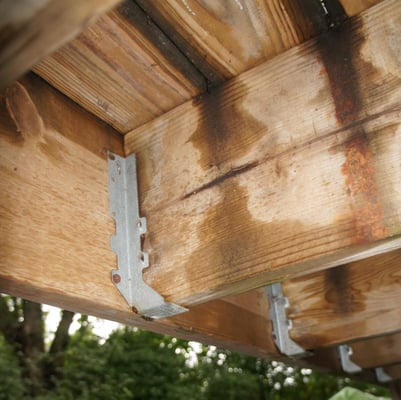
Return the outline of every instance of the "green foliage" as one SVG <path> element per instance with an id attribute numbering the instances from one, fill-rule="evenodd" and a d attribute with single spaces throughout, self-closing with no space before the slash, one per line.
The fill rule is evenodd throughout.
<path id="1" fill-rule="evenodd" d="M 315 373 L 307 369 L 294 368 L 278 362 L 268 362 L 264 360 L 206 346 L 201 346 L 196 353 L 189 342 L 127 327 L 118 329 L 105 341 L 93 334 L 92 327 L 85 316 L 80 319 L 81 328 L 71 336 L 68 347 L 65 353 L 62 374 L 55 375 L 54 387 L 35 397 L 36 400 L 135 400 L 139 399 L 166 400 L 190 399 L 197 400 L 220 399 L 229 400 L 328 399 L 345 386 L 353 386 L 366 392 L 377 395 L 388 396 L 388 391 L 383 388 L 328 375 Z M 26 382 L 22 379 L 18 359 L 4 340 L 0 336 L 0 399 L 18 399 L 31 400 L 24 392 Z"/>
<path id="2" fill-rule="evenodd" d="M 4 338 L 0 333 L 0 400 L 19 400 L 23 398 L 24 394 L 24 386 L 21 374 L 21 370 L 18 364 L 18 360 L 9 345 L 5 342 Z"/>

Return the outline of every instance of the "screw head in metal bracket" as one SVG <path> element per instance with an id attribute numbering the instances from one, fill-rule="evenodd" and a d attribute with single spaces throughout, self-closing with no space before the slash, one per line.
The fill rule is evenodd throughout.
<path id="1" fill-rule="evenodd" d="M 344 344 L 339 346 L 338 345 L 338 350 L 343 371 L 347 373 L 352 374 L 358 373 L 362 371 L 362 368 L 355 363 L 350 359 L 350 357 L 353 353 L 352 348 L 348 345 Z"/>
<path id="2" fill-rule="evenodd" d="M 298 358 L 310 355 L 311 353 L 305 350 L 290 338 L 289 332 L 292 328 L 292 321 L 287 318 L 285 309 L 289 307 L 289 303 L 288 298 L 284 297 L 281 283 L 274 283 L 266 287 L 267 294 L 269 299 L 269 316 L 272 322 L 273 330 L 273 335 L 274 341 L 281 353 L 289 357 L 294 357 Z"/>
<path id="3" fill-rule="evenodd" d="M 176 304 L 165 302 L 164 298 L 151 287 L 143 281 L 143 269 L 149 266 L 149 254 L 141 250 L 141 236 L 147 232 L 146 219 L 139 216 L 139 210 L 136 169 L 136 159 L 134 154 L 125 158 L 109 152 L 108 159 L 109 193 L 109 203 L 110 213 L 116 224 L 116 234 L 111 237 L 111 248 L 117 255 L 118 269 L 112 271 L 112 280 L 131 308 L 136 309 L 141 316 L 156 319 L 175 315 L 189 310 Z"/>

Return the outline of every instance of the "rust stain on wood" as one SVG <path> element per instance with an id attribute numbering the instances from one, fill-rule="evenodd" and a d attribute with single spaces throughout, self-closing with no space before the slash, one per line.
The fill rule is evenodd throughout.
<path id="1" fill-rule="evenodd" d="M 350 130 L 350 139 L 344 147 L 345 162 L 342 166 L 341 171 L 345 178 L 345 184 L 350 200 L 351 217 L 354 228 L 352 234 L 352 241 L 356 244 L 363 244 L 384 238 L 388 235 L 388 231 L 383 222 L 383 212 L 378 189 L 372 153 L 369 148 L 369 139 L 362 124 L 354 124 L 361 120 L 364 107 L 364 94 L 361 89 L 360 76 L 360 71 L 364 70 L 368 75 L 375 72 L 373 66 L 365 62 L 361 57 L 361 51 L 365 40 L 362 19 L 356 18 L 345 20 L 346 16 L 344 11 L 342 16 L 340 7 L 336 7 L 334 22 L 327 25 L 327 31 L 321 34 L 317 40 L 317 47 L 330 87 L 331 94 L 335 105 L 335 114 L 339 125 Z"/>
<path id="2" fill-rule="evenodd" d="M 346 179 L 346 185 L 348 193 L 351 198 L 351 202 L 350 206 L 352 211 L 355 236 L 353 241 L 358 244 L 366 243 L 381 239 L 388 236 L 389 232 L 383 221 L 383 212 L 377 187 L 375 175 L 375 170 L 372 158 L 372 153 L 369 148 L 369 142 L 365 133 L 361 131 L 361 134 L 353 138 L 346 144 L 345 151 L 346 160 L 342 166 L 342 172 Z"/>

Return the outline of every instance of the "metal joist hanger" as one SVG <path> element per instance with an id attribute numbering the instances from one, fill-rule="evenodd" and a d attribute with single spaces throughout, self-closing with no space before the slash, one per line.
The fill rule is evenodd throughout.
<path id="1" fill-rule="evenodd" d="M 134 154 L 125 158 L 109 152 L 108 159 L 109 193 L 109 206 L 111 215 L 116 224 L 116 234 L 111 237 L 111 248 L 117 255 L 118 269 L 112 269 L 112 281 L 133 310 L 144 317 L 156 319 L 172 316 L 189 310 L 185 308 L 165 301 L 163 297 L 143 281 L 143 269 L 149 267 L 149 258 L 147 253 L 142 251 L 141 244 L 141 236 L 147 232 L 146 219 L 139 216 L 139 209 L 136 167 L 136 158 Z"/>
<path id="2" fill-rule="evenodd" d="M 288 308 L 289 304 L 288 298 L 283 295 L 281 282 L 270 284 L 266 289 L 269 301 L 269 315 L 272 322 L 273 330 L 273 337 L 276 345 L 281 353 L 289 357 L 296 357 L 298 358 L 310 355 L 310 352 L 305 350 L 290 338 L 289 332 L 292 327 L 292 321 L 287 318 L 286 312 L 286 308 Z"/>

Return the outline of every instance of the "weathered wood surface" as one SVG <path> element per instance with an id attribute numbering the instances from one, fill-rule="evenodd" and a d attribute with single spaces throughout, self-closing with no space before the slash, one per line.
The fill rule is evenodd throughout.
<path id="1" fill-rule="evenodd" d="M 66 2 L 54 0 L 3 0 L 0 5 L 0 91 L 28 70 L 36 63 L 65 43 L 72 39 L 92 22 L 101 14 L 107 11 L 119 1 L 117 0 L 91 0 L 85 1 L 75 0 Z"/>
<path id="2" fill-rule="evenodd" d="M 401 364 L 395 364 L 397 365 L 389 366 L 384 368 L 384 372 L 387 374 L 395 380 L 401 380 Z"/>
<path id="3" fill-rule="evenodd" d="M 126 1 L 108 14 L 100 18 L 97 23 L 90 27 L 75 40 L 71 42 L 36 66 L 33 70 L 59 90 L 67 95 L 79 104 L 108 123 L 119 131 L 124 133 L 133 128 L 147 122 L 191 98 L 206 89 L 206 82 L 203 77 L 175 46 L 146 16 L 132 1 Z"/>
<path id="4" fill-rule="evenodd" d="M 360 342 L 360 341 L 351 344 L 353 353 L 350 359 L 363 368 L 374 368 L 399 363 L 401 360 L 401 333 L 399 332 L 394 334 L 374 338 Z M 381 325 L 382 321 L 379 315 L 377 319 L 377 325 Z"/>
<path id="5" fill-rule="evenodd" d="M 340 0 L 340 1 L 346 12 L 349 16 L 354 16 L 360 13 L 368 8 L 373 6 L 377 4 L 383 0 Z"/>
<path id="6" fill-rule="evenodd" d="M 199 5 L 200 14 L 194 19 L 187 2 L 147 2 L 140 5 L 146 8 L 146 13 L 131 1 L 127 1 L 102 18 L 73 41 L 35 67 L 34 71 L 59 90 L 121 132 L 125 133 L 161 115 L 165 112 L 206 91 L 209 82 L 215 84 L 303 41 L 310 36 L 300 32 L 311 30 L 295 20 L 296 7 L 286 4 L 288 10 L 276 4 L 264 5 L 258 0 L 243 4 L 234 2 L 223 5 L 215 3 Z M 201 49 L 192 48 L 196 43 L 185 43 L 177 38 L 170 29 L 196 29 L 205 22 L 208 29 L 207 37 L 211 39 L 212 43 L 203 35 Z M 220 64 L 234 64 L 230 72 L 219 71 L 217 65 L 210 66 L 209 61 L 212 56 L 221 58 Z M 163 33 L 166 26 L 162 24 L 163 31 L 152 20 L 159 24 L 159 12 L 169 20 L 170 28 L 166 30 L 173 40 Z M 247 49 L 238 47 L 238 40 L 242 46 L 246 46 L 250 55 L 241 54 Z M 213 44 L 219 48 L 216 55 Z M 194 37 L 191 30 L 186 36 Z"/>
<path id="7" fill-rule="evenodd" d="M 271 356 L 278 355 L 271 338 L 271 326 L 267 323 L 266 304 L 262 294 L 257 292 L 240 295 L 235 301 L 219 300 L 195 307 L 190 312 L 162 322 L 145 321 L 132 312 L 111 281 L 111 269 L 116 265 L 116 256 L 110 251 L 109 239 L 114 230 L 113 222 L 108 215 L 108 184 L 106 154 L 108 149 L 121 154 L 123 150 L 121 136 L 51 88 L 38 78 L 31 77 L 11 87 L 1 99 L 0 120 L 0 291 L 32 300 L 168 334 L 218 345 L 252 354 Z"/>
<path id="8" fill-rule="evenodd" d="M 284 282 L 283 287 L 284 294 L 289 298 L 290 306 L 287 313 L 293 322 L 292 338 L 304 348 L 316 348 L 324 346 L 337 344 L 361 337 L 361 331 L 365 337 L 394 332 L 401 329 L 401 314 L 397 306 L 401 303 L 401 249 L 393 252 L 334 268 L 308 276 Z"/>
<path id="9" fill-rule="evenodd" d="M 36 66 L 34 70 L 56 88 L 124 134 L 205 91 L 209 85 L 216 85 L 306 40 L 316 33 L 316 29 L 302 12 L 303 1 L 297 0 L 244 1 L 240 0 L 222 3 L 208 0 L 159 0 L 155 1 L 136 1 L 145 12 L 132 1 L 127 1 L 94 24 L 76 39 Z M 363 0 L 352 2 L 343 0 L 344 5 L 351 15 L 358 13 L 372 4 L 374 0 Z"/>
<path id="10" fill-rule="evenodd" d="M 137 153 L 142 214 L 148 218 L 149 234 L 145 244 L 150 254 L 152 267 L 144 273 L 146 280 L 171 301 L 188 305 L 251 289 L 271 282 L 342 264 L 400 247 L 401 213 L 398 205 L 401 200 L 400 166 L 401 162 L 401 111 L 400 34 L 401 2 L 386 1 L 370 9 L 360 18 L 349 20 L 342 29 L 323 35 L 239 76 L 211 93 L 175 109 L 125 136 L 126 153 Z M 167 278 L 173 274 L 178 278 L 172 281 Z"/>
<path id="11" fill-rule="evenodd" d="M 0 291 L 84 313 L 176 336 L 218 345 L 238 351 L 276 359 L 281 358 L 272 341 L 271 325 L 268 319 L 268 303 L 263 289 L 193 307 L 190 312 L 162 322 L 147 322 L 133 313 L 111 283 L 110 272 L 115 265 L 115 257 L 109 247 L 109 237 L 114 228 L 108 216 L 106 153 L 108 149 L 122 154 L 121 137 L 43 83 L 39 78 L 23 80 L 23 85 L 14 85 L 2 100 L 0 116 L 0 150 L 2 155 L 0 163 L 0 220 Z M 380 334 L 386 318 L 392 318 L 391 313 L 384 315 L 375 332 L 360 330 L 360 338 L 370 334 Z M 390 286 L 387 293 L 379 293 L 382 304 L 395 305 Z M 312 362 L 337 370 L 336 364 L 328 365 L 326 352 L 323 364 L 320 352 Z M 347 341 L 353 338 L 348 330 L 339 333 L 338 341 Z M 365 315 L 371 306 L 376 312 L 376 303 L 366 303 Z M 312 291 L 303 293 L 307 299 Z M 380 261 L 382 271 L 387 266 Z M 294 319 L 294 329 L 300 320 Z M 338 318 L 343 318 L 345 314 L 338 314 Z M 180 277 L 174 274 L 174 281 Z M 366 276 L 366 284 L 371 276 Z M 329 343 L 319 342 L 323 346 Z"/>
<path id="12" fill-rule="evenodd" d="M 218 2 L 211 0 L 156 0 L 151 2 L 144 0 L 136 1 L 146 12 L 198 67 L 213 86 L 227 79 L 237 75 L 290 48 L 310 38 L 312 34 L 311 26 L 303 18 L 298 2 L 293 0 L 286 1 L 270 0 L 266 1 L 256 0 L 239 0 L 223 2 Z"/>

